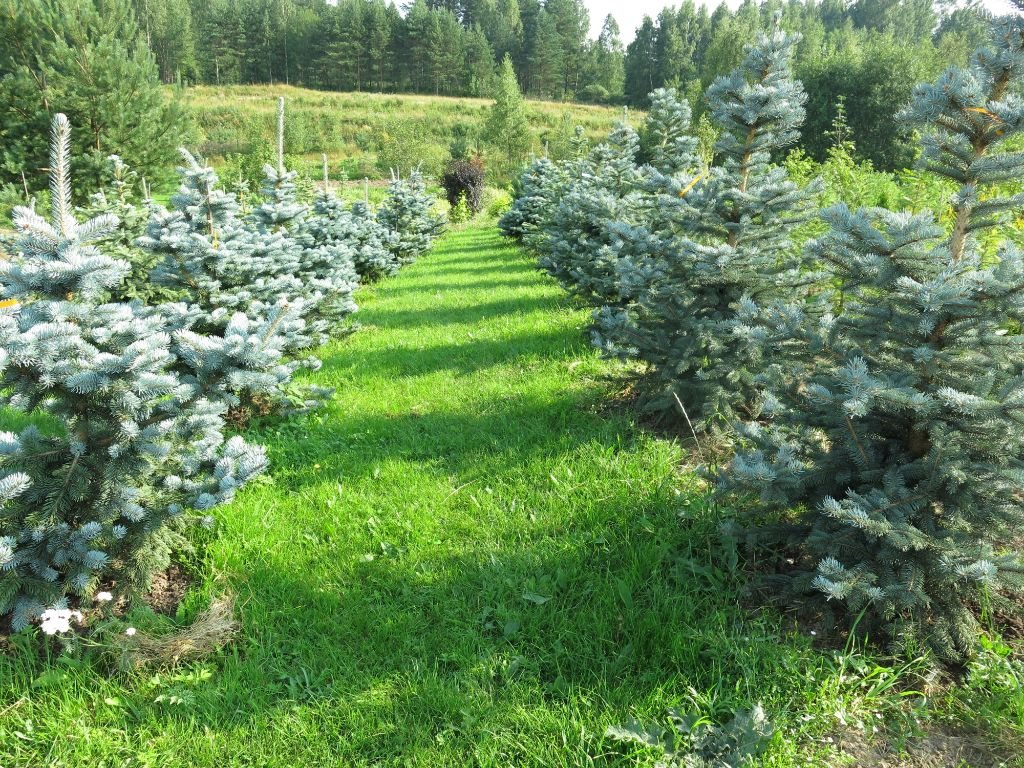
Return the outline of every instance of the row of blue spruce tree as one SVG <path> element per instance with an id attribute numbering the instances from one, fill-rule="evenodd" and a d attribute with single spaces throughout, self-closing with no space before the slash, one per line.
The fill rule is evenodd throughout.
<path id="1" fill-rule="evenodd" d="M 0 620 L 7 616 L 15 630 L 27 626 L 46 609 L 86 605 L 97 589 L 136 594 L 182 540 L 186 524 L 207 515 L 268 466 L 264 448 L 226 435 L 227 419 L 245 409 L 267 410 L 310 406 L 315 393 L 292 382 L 296 369 L 320 364 L 309 352 L 356 309 L 352 294 L 360 281 L 389 275 L 427 249 L 443 225 L 419 175 L 393 182 L 386 200 L 375 213 L 364 203 L 347 206 L 325 189 L 310 208 L 297 200 L 295 174 L 283 168 L 283 99 L 280 105 L 278 167 L 267 166 L 261 204 L 245 213 L 234 195 L 220 188 L 214 171 L 183 150 L 180 188 L 167 209 L 150 202 L 131 204 L 132 172 L 114 157 L 114 184 L 94 198 L 85 222 L 71 205 L 70 126 L 63 114 L 53 120 L 50 166 L 52 211 L 48 220 L 29 207 L 15 211 L 16 236 L 4 244 L 0 269 L 0 390 L 6 410 L 32 414 L 30 427 L 0 434 Z"/>
<path id="2" fill-rule="evenodd" d="M 946 215 L 880 209 L 816 208 L 817 182 L 801 189 L 773 159 L 798 139 L 806 97 L 789 64 L 797 37 L 776 28 L 748 47 L 740 68 L 714 82 L 705 96 L 719 136 L 712 152 L 701 153 L 686 103 L 670 90 L 657 91 L 641 132 L 623 123 L 600 145 L 560 165 L 540 158 L 523 172 L 515 205 L 499 225 L 537 251 L 543 268 L 595 308 L 593 342 L 609 353 L 642 362 L 651 405 L 679 413 L 703 438 L 729 436 L 735 455 L 715 472 L 721 493 L 760 500 L 755 517 L 733 531 L 776 554 L 779 570 L 767 578 L 776 596 L 813 608 L 911 652 L 929 649 L 945 660 L 961 660 L 975 649 L 980 617 L 1011 607 L 1024 582 L 1019 550 L 1024 521 L 1024 259 L 1010 237 L 994 252 L 982 249 L 978 236 L 1007 224 L 1024 207 L 1022 133 L 1024 129 L 1024 19 L 1007 17 L 994 24 L 990 46 L 976 52 L 967 66 L 948 69 L 935 83 L 920 85 L 897 118 L 919 128 L 922 168 L 956 183 Z M 819 215 L 828 231 L 801 249 L 788 239 L 795 227 Z"/>

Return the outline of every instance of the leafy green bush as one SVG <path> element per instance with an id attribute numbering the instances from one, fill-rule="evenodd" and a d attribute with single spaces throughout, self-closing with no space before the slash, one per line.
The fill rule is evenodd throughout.
<path id="1" fill-rule="evenodd" d="M 393 119 L 382 125 L 376 137 L 377 170 L 383 174 L 394 171 L 405 175 L 417 170 L 426 175 L 436 178 L 440 175 L 447 149 L 430 143 L 424 138 L 426 134 L 417 120 Z"/>
<path id="2" fill-rule="evenodd" d="M 499 218 L 503 216 L 511 209 L 513 202 L 512 194 L 508 190 L 491 187 L 486 187 L 484 191 L 482 202 L 482 206 L 485 213 L 489 218 Z"/>
<path id="3" fill-rule="evenodd" d="M 464 192 L 459 198 L 458 203 L 449 210 L 448 219 L 452 224 L 461 224 L 470 221 L 473 217 L 473 212 L 467 200 Z"/>
<path id="4" fill-rule="evenodd" d="M 670 729 L 658 725 L 644 726 L 634 722 L 624 726 L 608 727 L 605 735 L 619 742 L 634 744 L 662 751 L 664 759 L 657 764 L 663 768 L 742 768 L 767 748 L 774 731 L 762 707 L 758 704 L 750 710 L 736 710 L 729 721 L 722 725 L 716 725 L 698 714 L 669 710 Z"/>

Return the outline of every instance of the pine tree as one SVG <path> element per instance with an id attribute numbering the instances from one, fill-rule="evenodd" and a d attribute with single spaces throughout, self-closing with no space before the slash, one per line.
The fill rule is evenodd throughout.
<path id="1" fill-rule="evenodd" d="M 530 78 L 527 91 L 533 95 L 543 98 L 561 97 L 564 82 L 563 73 L 565 62 L 562 39 L 557 28 L 553 15 L 543 9 L 538 14 L 535 32 L 529 52 Z"/>
<path id="2" fill-rule="evenodd" d="M 822 605 L 845 610 L 860 631 L 884 634 L 896 644 L 917 651 L 926 645 L 945 659 L 960 659 L 975 649 L 978 607 L 1007 605 L 1006 592 L 1024 587 L 1018 545 L 1024 518 L 1021 491 L 1021 458 L 1024 451 L 1024 256 L 1007 240 L 994 260 L 981 257 L 978 238 L 1023 206 L 1024 153 L 1016 149 L 1024 124 L 1024 109 L 1018 96 L 1024 77 L 1024 21 L 1008 17 L 995 27 L 994 48 L 978 50 L 966 68 L 950 68 L 933 84 L 919 86 L 901 120 L 924 129 L 922 167 L 959 185 L 941 225 L 930 215 L 835 206 L 824 214 L 831 229 L 809 249 L 828 271 L 824 286 L 835 286 L 820 312 L 798 304 L 761 309 L 767 346 L 778 363 L 765 375 L 771 386 L 766 424 L 750 423 L 744 432 L 754 447 L 737 455 L 723 476 L 724 487 L 756 492 L 771 510 L 803 509 L 776 526 L 763 525 L 750 532 L 754 540 L 788 543 L 799 555 L 795 566 L 779 580 L 786 597 L 819 598 Z"/>
<path id="3" fill-rule="evenodd" d="M 525 158 L 530 145 L 530 134 L 525 112 L 525 104 L 510 57 L 506 55 L 499 72 L 495 102 L 487 118 L 483 138 L 503 158 L 498 171 L 505 170 L 518 169 Z"/>
<path id="4" fill-rule="evenodd" d="M 40 408 L 62 425 L 52 432 L 33 427 L 0 436 L 0 614 L 13 613 L 12 627 L 21 629 L 48 607 L 67 607 L 69 601 L 85 599 L 102 583 L 115 578 L 121 591 L 143 588 L 151 572 L 165 566 L 177 523 L 224 502 L 267 465 L 263 451 L 237 437 L 225 440 L 219 382 L 234 375 L 232 344 L 260 357 L 261 341 L 233 332 L 211 339 L 176 327 L 173 314 L 145 308 L 139 303 L 102 303 L 101 297 L 124 277 L 130 266 L 107 256 L 89 243 L 118 225 L 115 217 L 103 215 L 80 224 L 72 214 L 69 169 L 71 127 L 63 114 L 54 119 L 51 159 L 52 216 L 49 222 L 30 209 L 19 208 L 14 216 L 19 235 L 9 259 L 0 262 L 0 288 L 6 300 L 0 318 L 0 367 L 5 405 L 27 413 Z"/>
<path id="5" fill-rule="evenodd" d="M 748 48 L 741 68 L 713 83 L 707 94 L 713 121 L 721 131 L 716 147 L 720 163 L 701 171 L 696 140 L 688 135 L 689 109 L 672 112 L 663 94 L 654 94 L 645 145 L 656 171 L 646 184 L 651 198 L 646 204 L 647 215 L 639 232 L 627 232 L 639 245 L 618 261 L 621 294 L 637 298 L 618 310 L 614 305 L 599 314 L 597 341 L 606 349 L 643 360 L 651 370 L 652 406 L 662 411 L 677 411 L 697 428 L 730 428 L 737 415 L 754 415 L 758 407 L 759 337 L 734 316 L 736 309 L 752 301 L 771 301 L 772 297 L 789 296 L 814 279 L 794 255 L 788 234 L 795 224 L 808 219 L 818 184 L 804 190 L 788 178 L 786 170 L 771 163 L 773 153 L 795 142 L 803 115 L 803 91 L 789 69 L 792 51 L 799 38 L 776 29 Z"/>
<path id="6" fill-rule="evenodd" d="M 421 173 L 413 170 L 408 179 L 402 180 L 396 174 L 390 186 L 387 198 L 377 213 L 377 221 L 396 236 L 391 240 L 392 251 L 400 266 L 411 263 L 428 250 L 444 228 L 444 218 L 433 211 L 437 201 L 427 191 Z"/>
<path id="7" fill-rule="evenodd" d="M 107 172 L 108 156 L 115 153 L 138 172 L 154 182 L 173 161 L 175 148 L 192 131 L 192 124 L 181 104 L 167 97 L 160 86 L 156 64 L 136 23 L 130 0 L 83 0 L 72 5 L 62 0 L 0 0 L 0 154 L 0 182 L 26 183 L 33 192 L 47 188 L 45 172 L 47 152 L 47 126 L 55 110 L 69 115 L 74 127 L 73 160 L 82 189 L 98 190 Z M 87 196 L 83 193 L 75 199 L 83 203 Z"/>

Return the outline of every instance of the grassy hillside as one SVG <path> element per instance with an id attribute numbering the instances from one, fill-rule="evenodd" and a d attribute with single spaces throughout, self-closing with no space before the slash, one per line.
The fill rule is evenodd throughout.
<path id="1" fill-rule="evenodd" d="M 392 164 L 404 167 L 422 162 L 425 173 L 436 176 L 447 158 L 453 136 L 460 130 L 474 137 L 482 127 L 492 101 L 481 99 L 382 94 L 321 92 L 287 86 L 206 86 L 186 89 L 183 96 L 193 110 L 204 135 L 203 151 L 215 160 L 229 153 L 248 152 L 260 146 L 270 146 L 274 135 L 277 96 L 284 96 L 288 101 L 287 152 L 301 159 L 307 173 L 320 166 L 320 153 L 328 153 L 334 174 L 344 172 L 348 178 L 380 178 Z M 527 112 L 533 135 L 535 153 L 542 154 L 547 142 L 556 154 L 565 144 L 578 124 L 592 140 L 605 136 L 622 113 L 616 108 L 552 102 L 528 101 Z"/>

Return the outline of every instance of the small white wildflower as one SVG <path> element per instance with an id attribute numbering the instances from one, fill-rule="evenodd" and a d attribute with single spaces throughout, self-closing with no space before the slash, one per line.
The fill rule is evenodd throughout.
<path id="1" fill-rule="evenodd" d="M 105 603 L 109 602 L 113 600 L 113 596 L 111 592 L 107 591 L 99 591 L 94 597 L 94 601 L 98 603 Z"/>
<path id="2" fill-rule="evenodd" d="M 816 636 L 817 634 L 817 632 L 813 630 L 811 630 L 810 633 L 811 636 Z"/>
<path id="3" fill-rule="evenodd" d="M 125 631 L 125 635 L 130 636 L 128 637 L 134 636 L 137 632 L 136 628 L 132 627 L 128 627 Z"/>
<path id="4" fill-rule="evenodd" d="M 81 622 L 83 617 L 80 612 L 67 609 L 61 609 L 51 608 L 43 612 L 40 617 L 40 627 L 44 633 L 51 636 L 60 633 L 71 631 L 71 621 Z"/>

